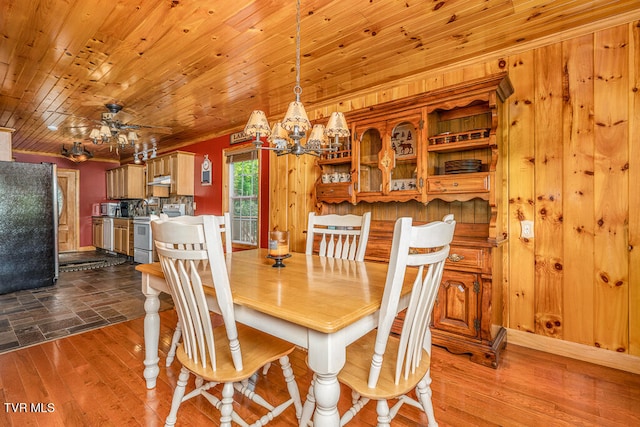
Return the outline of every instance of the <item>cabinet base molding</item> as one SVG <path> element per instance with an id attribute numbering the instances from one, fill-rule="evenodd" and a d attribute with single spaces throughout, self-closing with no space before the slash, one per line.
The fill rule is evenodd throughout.
<path id="1" fill-rule="evenodd" d="M 479 341 L 475 342 L 469 339 L 444 332 L 436 329 L 432 329 L 432 344 L 443 347 L 451 353 L 456 354 L 468 354 L 472 362 L 495 369 L 498 367 L 501 351 L 506 347 L 507 330 L 501 326 L 497 334 L 492 342 L 488 343 Z"/>
<path id="2" fill-rule="evenodd" d="M 587 345 L 562 340 L 508 328 L 507 333 L 509 343 L 553 354 L 629 372 L 636 374 L 640 374 L 640 357 L 599 348 Z"/>

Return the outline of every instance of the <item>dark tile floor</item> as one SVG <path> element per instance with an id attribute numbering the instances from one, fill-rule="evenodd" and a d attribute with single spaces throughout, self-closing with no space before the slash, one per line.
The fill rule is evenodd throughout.
<path id="1" fill-rule="evenodd" d="M 0 295 L 0 353 L 58 338 L 67 336 L 108 325 L 144 316 L 144 296 L 140 289 L 141 274 L 135 270 L 135 264 L 128 262 L 122 264 L 97 269 L 67 272 L 60 272 L 58 281 L 52 286 Z M 172 307 L 171 298 L 162 293 L 160 311 Z M 91 253 L 83 253 L 79 256 L 91 256 Z"/>

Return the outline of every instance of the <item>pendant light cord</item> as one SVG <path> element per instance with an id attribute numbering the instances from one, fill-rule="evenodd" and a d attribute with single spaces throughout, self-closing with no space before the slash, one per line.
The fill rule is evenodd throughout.
<path id="1" fill-rule="evenodd" d="M 297 0 L 296 23 L 296 85 L 294 88 L 294 93 L 296 96 L 296 101 L 300 102 L 300 96 L 302 92 L 302 89 L 300 85 L 300 32 L 300 19 L 301 21 L 300 12 L 300 0 Z"/>

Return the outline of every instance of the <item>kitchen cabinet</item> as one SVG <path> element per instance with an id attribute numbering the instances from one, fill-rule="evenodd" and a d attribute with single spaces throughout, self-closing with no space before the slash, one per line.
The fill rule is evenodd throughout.
<path id="1" fill-rule="evenodd" d="M 112 200 L 125 199 L 141 199 L 145 198 L 145 186 L 144 165 L 129 164 L 117 168 L 106 171 L 107 194 L 107 198 Z"/>
<path id="2" fill-rule="evenodd" d="M 123 254 L 127 256 L 133 256 L 133 231 L 132 220 L 127 218 L 114 218 L 114 252 Z"/>
<path id="3" fill-rule="evenodd" d="M 147 179 L 148 183 L 147 192 L 148 197 L 169 197 L 170 195 L 189 196 L 194 196 L 194 170 L 195 154 L 191 153 L 178 151 L 151 159 L 147 161 Z M 156 185 L 152 183 L 160 177 L 167 177 L 168 184 L 162 184 Z"/>
<path id="4" fill-rule="evenodd" d="M 103 219 L 100 217 L 92 217 L 92 237 L 93 235 L 92 242 L 94 247 L 99 248 L 104 248 L 103 241 L 103 236 L 104 238 L 103 229 Z"/>
<path id="5" fill-rule="evenodd" d="M 352 179 L 352 186 L 318 180 L 315 193 L 318 213 L 373 213 L 366 259 L 387 261 L 392 239 L 394 217 L 411 215 L 430 221 L 441 219 L 444 214 L 453 213 L 458 223 L 432 318 L 432 342 L 455 353 L 469 354 L 474 362 L 494 368 L 498 366 L 500 352 L 506 344 L 506 331 L 503 326 L 502 303 L 503 254 L 506 243 L 506 206 L 504 200 L 503 162 L 506 157 L 505 116 L 504 102 L 514 90 L 505 72 L 424 93 L 420 95 L 389 102 L 346 114 L 351 127 L 353 152 L 344 158 L 321 157 L 317 162 L 322 174 L 348 169 Z M 402 313 L 394 325 L 394 331 L 399 331 L 402 323 Z M 428 205 L 435 206 L 426 214 Z M 351 203 L 351 209 L 342 202 Z"/>

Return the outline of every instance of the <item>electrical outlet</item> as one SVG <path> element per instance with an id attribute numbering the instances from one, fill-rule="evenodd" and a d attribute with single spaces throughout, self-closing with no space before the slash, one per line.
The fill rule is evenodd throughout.
<path id="1" fill-rule="evenodd" d="M 524 238 L 533 238 L 534 236 L 534 225 L 533 221 L 528 220 L 524 220 L 522 221 L 521 222 L 521 237 Z"/>
<path id="2" fill-rule="evenodd" d="M 196 202 L 193 202 L 193 206 L 194 212 L 197 208 L 197 206 Z"/>

